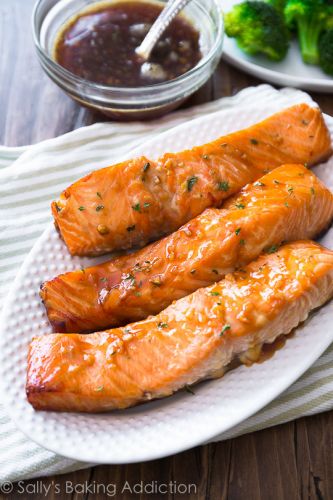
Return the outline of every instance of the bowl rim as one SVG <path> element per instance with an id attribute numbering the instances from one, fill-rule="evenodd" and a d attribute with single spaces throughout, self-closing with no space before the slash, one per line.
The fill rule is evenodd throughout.
<path id="1" fill-rule="evenodd" d="M 106 93 L 143 94 L 154 91 L 160 91 L 164 89 L 171 89 L 176 87 L 182 82 L 190 80 L 193 75 L 196 74 L 213 59 L 221 45 L 221 56 L 224 33 L 224 23 L 223 12 L 219 0 L 212 0 L 216 12 L 221 14 L 217 16 L 218 22 L 217 27 L 217 31 L 213 45 L 205 56 L 201 58 L 198 64 L 185 73 L 171 80 L 164 82 L 149 85 L 133 87 L 123 86 L 113 86 L 105 85 L 85 79 L 71 72 L 59 64 L 52 58 L 49 55 L 40 44 L 39 35 L 39 31 L 37 28 L 37 17 L 38 11 L 41 5 L 45 0 L 36 0 L 31 16 L 33 40 L 38 53 L 42 56 L 48 65 L 61 76 L 66 80 L 68 80 L 75 84 L 80 85 L 84 84 L 86 88 L 90 88 L 95 91 L 106 92 Z M 198 0 L 191 0 L 201 8 L 203 7 L 202 3 Z M 116 2 L 118 0 L 110 0 L 110 2 Z M 149 0 L 137 0 L 140 1 L 145 1 L 149 2 Z"/>

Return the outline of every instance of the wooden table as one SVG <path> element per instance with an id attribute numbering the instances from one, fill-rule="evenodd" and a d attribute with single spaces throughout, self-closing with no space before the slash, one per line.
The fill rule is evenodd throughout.
<path id="1" fill-rule="evenodd" d="M 119 466 L 101 466 L 66 475 L 43 479 L 43 484 L 50 487 L 50 494 L 28 495 L 32 498 L 111 498 L 106 495 L 82 494 L 65 494 L 65 482 L 117 485 L 117 499 L 140 498 L 162 498 L 160 495 L 119 494 L 126 480 L 132 485 L 141 481 L 146 484 L 152 481 L 163 483 L 171 481 L 196 485 L 196 492 L 189 495 L 166 494 L 163 498 L 169 498 L 253 500 L 333 499 L 333 411 L 222 442 L 198 447 L 192 450 L 163 459 L 145 463 Z M 105 119 L 81 107 L 72 101 L 45 76 L 38 64 L 33 45 L 30 27 L 30 18 L 34 0 L 0 0 L 0 143 L 11 146 L 35 143 L 44 139 L 57 136 L 81 126 Z M 222 62 L 213 77 L 186 105 L 192 105 L 234 94 L 245 87 L 262 83 Z M 324 112 L 333 115 L 333 97 L 328 95 L 313 94 L 313 98 L 320 104 Z M 21 499 L 29 497 L 15 492 L 9 498 Z M 60 485 L 61 493 L 57 495 L 56 484 Z M 27 482 L 36 485 L 36 480 Z"/>

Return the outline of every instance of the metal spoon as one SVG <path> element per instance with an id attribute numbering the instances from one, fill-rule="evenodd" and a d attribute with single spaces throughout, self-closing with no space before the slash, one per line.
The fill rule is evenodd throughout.
<path id="1" fill-rule="evenodd" d="M 163 33 L 170 24 L 175 17 L 191 0 L 169 0 L 164 8 L 161 13 L 151 27 L 149 31 L 142 42 L 139 47 L 136 48 L 136 53 L 145 60 L 147 61 L 155 45 Z"/>

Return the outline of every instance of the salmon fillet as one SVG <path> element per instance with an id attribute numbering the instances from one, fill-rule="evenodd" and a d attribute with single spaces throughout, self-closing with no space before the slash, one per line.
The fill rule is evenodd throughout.
<path id="1" fill-rule="evenodd" d="M 333 195 L 314 174 L 301 165 L 286 165 L 278 168 L 243 189 L 240 194 L 227 200 L 223 209 L 208 209 L 174 233 L 139 251 L 93 267 L 64 274 L 42 285 L 41 296 L 55 332 L 72 332 L 93 331 L 142 319 L 151 314 L 157 314 L 173 301 L 191 293 L 197 289 L 219 280 L 226 274 L 258 257 L 262 251 L 272 249 L 284 242 L 315 237 L 329 225 L 333 216 Z"/>
<path id="2" fill-rule="evenodd" d="M 287 334 L 302 321 L 306 319 L 311 310 L 320 306 L 333 296 L 333 252 L 309 241 L 303 241 L 286 245 L 273 254 L 265 254 L 239 271 L 229 275 L 223 280 L 207 288 L 203 288 L 177 301 L 155 317 L 120 328 L 88 335 L 74 334 L 52 334 L 34 338 L 30 344 L 26 389 L 28 400 L 36 410 L 99 412 L 128 407 L 145 401 L 170 395 L 183 387 L 204 379 L 221 377 L 235 359 L 245 361 L 259 351 L 263 343 L 271 343 L 280 335 Z"/>
<path id="3" fill-rule="evenodd" d="M 63 192 L 58 200 L 51 204 L 56 226 L 72 255 L 98 255 L 115 250 L 141 246 L 175 230 L 207 208 L 220 206 L 223 200 L 235 193 L 245 185 L 256 180 L 269 170 L 287 163 L 306 163 L 311 166 L 327 158 L 331 153 L 331 139 L 320 110 L 303 103 L 284 110 L 253 126 L 231 134 L 199 147 L 173 154 L 166 153 L 156 161 L 141 157 L 95 171 L 73 184 Z"/>

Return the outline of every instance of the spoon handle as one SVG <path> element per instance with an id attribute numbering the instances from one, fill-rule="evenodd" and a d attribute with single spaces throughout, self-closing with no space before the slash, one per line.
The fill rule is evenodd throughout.
<path id="1" fill-rule="evenodd" d="M 191 0 L 169 0 L 164 8 L 161 13 L 151 27 L 149 31 L 140 45 L 136 50 L 136 53 L 146 60 L 148 60 L 151 52 L 156 43 L 159 39 L 162 34 L 176 16 Z"/>

